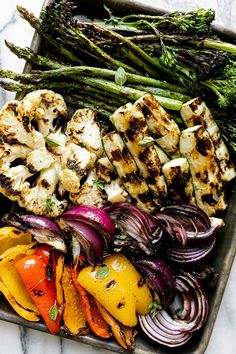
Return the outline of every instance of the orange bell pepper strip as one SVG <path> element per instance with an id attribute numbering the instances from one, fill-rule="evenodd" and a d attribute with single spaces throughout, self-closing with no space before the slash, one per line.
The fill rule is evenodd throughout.
<path id="1" fill-rule="evenodd" d="M 57 296 L 55 282 L 55 278 L 53 277 L 49 279 L 47 272 L 47 267 L 50 260 L 50 251 L 47 247 L 49 246 L 40 246 L 36 253 L 32 255 L 23 258 L 16 262 L 15 266 L 21 277 L 32 299 L 35 303 L 41 315 L 44 320 L 47 327 L 51 334 L 55 334 L 60 332 L 60 319 L 61 315 L 57 307 Z"/>
<path id="2" fill-rule="evenodd" d="M 73 268 L 71 265 L 71 273 L 73 282 L 80 296 L 81 302 L 85 315 L 87 321 L 92 331 L 98 336 L 102 338 L 110 338 L 112 334 L 109 330 L 109 327 L 103 318 L 99 310 L 98 309 L 94 299 L 77 281 L 78 274 L 78 270 Z"/>
<path id="3" fill-rule="evenodd" d="M 135 328 L 125 326 L 116 321 L 105 308 L 95 299 L 95 301 L 100 312 L 104 319 L 111 328 L 113 334 L 119 344 L 125 349 L 134 349 L 135 346 L 134 343 L 135 336 L 137 335 L 137 332 Z"/>

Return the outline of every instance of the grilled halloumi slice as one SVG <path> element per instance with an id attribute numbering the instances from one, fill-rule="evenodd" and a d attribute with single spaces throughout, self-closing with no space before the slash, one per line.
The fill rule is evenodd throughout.
<path id="1" fill-rule="evenodd" d="M 201 98 L 197 97 L 192 100 L 185 103 L 183 105 L 180 112 L 181 116 L 187 127 L 192 127 L 192 126 L 201 124 L 206 128 L 212 140 L 215 150 L 215 154 L 219 164 L 221 175 L 221 177 L 224 182 L 228 182 L 233 179 L 236 175 L 235 167 L 232 161 L 228 150 L 220 134 L 220 130 L 211 113 L 205 102 Z"/>
<path id="2" fill-rule="evenodd" d="M 205 211 L 209 215 L 213 215 L 217 212 L 226 209 L 227 205 L 225 201 L 225 196 L 223 188 L 223 184 L 221 179 L 219 167 L 215 157 L 215 151 L 213 143 L 207 130 L 201 125 L 198 125 L 182 131 L 180 139 L 180 152 L 188 161 L 192 178 L 197 205 Z"/>
<path id="3" fill-rule="evenodd" d="M 147 184 L 139 171 L 137 166 L 132 156 L 125 145 L 121 137 L 118 133 L 113 131 L 109 133 L 103 137 L 103 146 L 106 154 L 108 158 L 114 167 L 123 184 L 125 188 L 132 198 L 136 201 L 136 205 L 142 209 L 149 211 L 151 211 L 154 209 L 154 205 L 152 201 L 153 197 L 149 188 Z"/>
<path id="4" fill-rule="evenodd" d="M 169 192 L 169 198 L 175 201 L 188 204 L 195 204 L 195 200 L 192 179 L 189 166 L 187 159 L 182 157 L 183 158 L 179 158 L 171 160 L 164 165 L 163 164 L 162 170 L 166 180 Z"/>
<path id="5" fill-rule="evenodd" d="M 136 101 L 135 105 L 140 107 L 146 120 L 148 127 L 157 143 L 170 157 L 175 158 L 180 156 L 179 147 L 180 129 L 176 123 L 161 106 L 152 94 L 148 93 Z"/>
<path id="6" fill-rule="evenodd" d="M 167 188 L 164 177 L 161 170 L 161 163 L 157 153 L 153 145 L 146 146 L 144 139 L 150 136 L 150 132 L 140 106 L 123 106 L 116 110 L 114 114 L 111 116 L 111 120 L 117 130 L 121 135 L 138 168 L 153 193 L 156 204 L 160 205 L 167 196 Z"/>
<path id="7" fill-rule="evenodd" d="M 169 157 L 168 156 L 158 145 L 154 144 L 154 147 L 158 155 L 160 162 L 162 166 L 168 162 L 169 161 L 170 161 Z"/>
<path id="8" fill-rule="evenodd" d="M 96 161 L 95 165 L 96 173 L 99 179 L 100 179 L 106 183 L 110 183 L 112 179 L 118 178 L 117 177 L 117 175 L 115 171 L 113 166 L 109 160 L 107 156 L 104 156 L 102 157 Z"/>

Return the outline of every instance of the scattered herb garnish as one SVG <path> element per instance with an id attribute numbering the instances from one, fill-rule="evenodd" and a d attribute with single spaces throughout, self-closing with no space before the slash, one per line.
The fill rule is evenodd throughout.
<path id="1" fill-rule="evenodd" d="M 148 136 L 148 137 L 143 138 L 141 141 L 139 141 L 138 145 L 143 147 L 147 147 L 153 145 L 155 141 L 154 138 Z"/>
<path id="2" fill-rule="evenodd" d="M 109 274 L 110 273 L 109 269 L 106 265 L 102 265 L 96 272 L 95 274 L 95 278 L 98 279 L 102 279 L 106 278 Z"/>
<path id="3" fill-rule="evenodd" d="M 45 140 L 46 143 L 48 147 L 57 147 L 61 145 L 56 142 L 46 137 Z"/>
<path id="4" fill-rule="evenodd" d="M 49 312 L 50 317 L 52 321 L 56 321 L 58 313 L 59 313 L 59 311 L 56 304 L 54 304 L 51 308 Z"/>
<path id="5" fill-rule="evenodd" d="M 48 212 L 50 212 L 55 204 L 55 202 L 49 198 L 46 200 L 46 207 Z"/>
<path id="6" fill-rule="evenodd" d="M 149 310 L 149 312 L 152 318 L 155 317 L 159 310 L 160 311 L 162 310 L 162 306 L 157 302 L 155 301 L 151 303 L 148 308 Z"/>
<path id="7" fill-rule="evenodd" d="M 103 180 L 99 179 L 95 180 L 93 180 L 93 185 L 97 186 L 100 191 L 103 191 L 105 188 L 105 182 Z"/>
<path id="8" fill-rule="evenodd" d="M 126 81 L 127 77 L 126 76 L 126 72 L 124 68 L 123 67 L 119 67 L 116 72 L 115 75 L 115 83 L 120 86 L 123 86 Z"/>

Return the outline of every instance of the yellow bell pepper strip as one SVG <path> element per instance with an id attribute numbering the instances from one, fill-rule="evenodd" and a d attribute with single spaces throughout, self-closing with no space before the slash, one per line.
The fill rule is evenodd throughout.
<path id="1" fill-rule="evenodd" d="M 19 316 L 20 316 L 26 320 L 34 322 L 38 322 L 40 318 L 37 314 L 32 311 L 31 311 L 20 306 L 11 294 L 8 289 L 0 279 L 0 291 L 4 296 L 9 303 Z"/>
<path id="2" fill-rule="evenodd" d="M 64 330 L 71 335 L 75 336 L 78 335 L 84 335 L 89 333 L 89 329 L 83 309 L 82 303 L 79 295 L 73 282 L 71 273 L 70 268 L 66 265 L 64 265 L 63 270 L 62 277 L 61 281 L 64 294 L 64 300 L 65 298 L 64 305 L 63 314 Z"/>
<path id="3" fill-rule="evenodd" d="M 126 326 L 131 327 L 136 326 L 138 322 L 137 318 L 137 314 L 147 314 L 149 311 L 149 306 L 152 302 L 152 295 L 147 285 L 132 263 L 122 254 L 114 254 L 103 259 L 103 265 L 94 267 L 90 266 L 84 268 L 80 271 L 77 279 L 79 284 L 95 297 L 114 318 Z"/>
<path id="4" fill-rule="evenodd" d="M 124 349 L 128 349 L 132 350 L 135 348 L 134 341 L 136 334 L 137 336 L 137 332 L 134 328 L 125 326 L 117 322 L 108 312 L 97 300 L 95 300 L 98 308 L 100 312 L 104 319 L 111 328 L 113 334 L 117 341 Z"/>
<path id="5" fill-rule="evenodd" d="M 8 249 L 17 245 L 26 245 L 32 242 L 32 236 L 30 233 L 22 231 L 14 227 L 9 226 L 5 226 L 5 227 L 0 228 L 0 255 Z"/>
<path id="6" fill-rule="evenodd" d="M 92 331 L 98 336 L 102 338 L 109 338 L 112 337 L 107 324 L 104 320 L 103 317 L 98 309 L 94 299 L 78 282 L 77 280 L 78 274 L 78 270 L 73 268 L 71 265 L 71 273 L 74 284 L 80 296 L 81 301 L 86 318 L 87 321 Z"/>
<path id="7" fill-rule="evenodd" d="M 40 316 L 39 317 L 39 312 L 36 306 L 32 300 L 21 278 L 15 268 L 15 263 L 22 258 L 28 255 L 35 253 L 35 249 L 36 241 L 27 245 L 17 245 L 6 250 L 0 257 L 0 276 L 1 284 L 0 289 L 8 301 L 19 315 L 25 319 L 31 321 L 38 321 Z"/>
<path id="8" fill-rule="evenodd" d="M 50 273 L 50 277 L 47 271 L 49 264 L 51 255 L 50 254 L 51 246 L 43 245 L 37 248 L 36 254 L 31 255 L 23 258 L 16 262 L 15 266 L 21 277 L 32 299 L 36 305 L 50 332 L 50 333 L 55 334 L 60 332 L 60 320 L 61 314 L 58 309 L 57 304 L 56 294 L 55 277 Z M 52 273 L 55 274 L 55 270 L 53 268 Z M 54 267 L 54 264 L 51 265 Z"/>

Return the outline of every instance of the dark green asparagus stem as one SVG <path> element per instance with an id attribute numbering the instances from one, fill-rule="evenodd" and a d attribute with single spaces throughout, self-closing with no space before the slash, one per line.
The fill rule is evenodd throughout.
<path id="1" fill-rule="evenodd" d="M 128 84 L 127 86 L 131 87 L 135 89 L 144 91 L 149 92 L 150 92 L 154 95 L 158 95 L 160 96 L 167 97 L 180 100 L 181 101 L 185 102 L 191 99 L 191 97 L 183 94 L 166 89 L 158 88 L 149 86 L 135 85 L 134 84 L 132 85 Z"/>
<path id="2" fill-rule="evenodd" d="M 39 55 L 35 53 L 29 48 L 22 48 L 15 45 L 7 41 L 5 41 L 6 46 L 10 49 L 12 53 L 14 53 L 17 57 L 28 61 L 33 64 L 44 68 L 48 68 L 57 69 L 64 68 L 64 65 L 63 65 L 58 62 L 49 59 L 49 58 Z"/>
<path id="3" fill-rule="evenodd" d="M 77 75 L 90 76 L 100 78 L 109 79 L 115 82 L 116 71 L 111 70 L 109 69 L 93 67 L 83 66 L 75 66 L 71 67 L 65 66 L 61 66 L 61 68 L 53 70 L 38 71 L 34 71 L 29 74 L 17 74 L 11 71 L 0 70 L 0 77 L 6 77 L 14 80 L 25 81 L 39 81 L 47 79 L 61 78 L 70 77 L 74 79 L 72 80 L 77 80 Z M 126 73 L 126 82 L 132 84 L 137 84 L 141 87 L 143 85 L 145 89 L 137 88 L 144 91 L 152 90 L 145 88 L 147 86 L 149 87 L 160 88 L 168 90 L 171 90 L 173 94 L 176 92 L 182 93 L 186 93 L 186 89 L 181 87 L 164 81 L 158 80 L 152 78 L 134 74 Z M 47 60 L 45 57 L 45 64 Z"/>
<path id="4" fill-rule="evenodd" d="M 19 84 L 11 82 L 1 82 L 0 86 L 9 91 L 21 92 L 22 91 L 27 91 L 27 92 L 42 88 L 62 91 L 68 90 L 76 92 L 81 87 L 81 83 L 97 88 L 103 89 L 108 94 L 112 93 L 120 97 L 125 98 L 129 100 L 136 100 L 147 93 L 144 91 L 136 90 L 132 88 L 117 85 L 114 83 L 101 79 L 82 77 L 80 77 L 80 82 L 51 82 L 49 81 L 45 82 L 41 82 L 33 84 Z M 180 111 L 182 105 L 182 101 L 155 95 L 155 97 L 163 107 L 167 109 Z"/>
<path id="5" fill-rule="evenodd" d="M 53 38 L 47 33 L 41 30 L 41 24 L 39 20 L 31 13 L 27 11 L 28 10 L 23 7 L 18 5 L 17 9 L 22 18 L 28 22 L 40 35 L 44 37 L 47 42 L 59 53 L 64 57 L 68 59 L 71 62 L 79 65 L 83 65 L 85 63 L 77 57 L 74 53 L 66 48 L 62 45 L 61 45 L 59 41 Z"/>

